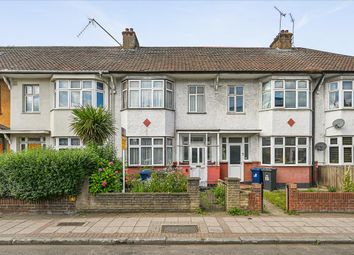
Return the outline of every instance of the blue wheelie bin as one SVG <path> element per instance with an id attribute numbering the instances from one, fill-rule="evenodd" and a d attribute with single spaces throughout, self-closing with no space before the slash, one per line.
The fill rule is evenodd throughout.
<path id="1" fill-rule="evenodd" d="M 150 178 L 152 173 L 152 170 L 148 169 L 145 169 L 141 171 L 140 174 L 141 180 L 144 181 Z"/>
<path id="2" fill-rule="evenodd" d="M 263 181 L 262 168 L 253 168 L 251 169 L 252 173 L 252 183 L 262 183 Z"/>

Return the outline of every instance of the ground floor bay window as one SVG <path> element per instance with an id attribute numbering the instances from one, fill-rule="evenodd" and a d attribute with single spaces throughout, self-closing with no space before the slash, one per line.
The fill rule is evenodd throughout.
<path id="1" fill-rule="evenodd" d="M 309 156 L 310 149 L 309 148 L 310 142 L 308 137 L 262 137 L 261 139 L 262 153 L 261 151 L 262 165 L 307 165 L 310 163 Z"/>
<path id="2" fill-rule="evenodd" d="M 128 160 L 129 166 L 160 166 L 171 165 L 173 161 L 173 139 L 168 137 L 128 137 Z"/>

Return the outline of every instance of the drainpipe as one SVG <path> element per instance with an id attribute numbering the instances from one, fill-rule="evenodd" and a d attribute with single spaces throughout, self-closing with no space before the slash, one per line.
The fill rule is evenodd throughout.
<path id="1" fill-rule="evenodd" d="M 316 116 L 315 113 L 316 113 L 315 109 L 316 109 L 315 105 L 315 101 L 316 93 L 318 89 L 323 82 L 325 77 L 325 73 L 322 73 L 322 74 L 317 83 L 312 93 L 312 144 L 311 148 L 312 156 L 312 175 L 311 182 L 313 187 L 316 183 L 317 184 L 314 180 L 315 180 L 314 175 L 315 177 L 315 147 L 315 124 L 316 124 L 315 117 Z M 318 179 L 317 177 L 316 180 Z"/>

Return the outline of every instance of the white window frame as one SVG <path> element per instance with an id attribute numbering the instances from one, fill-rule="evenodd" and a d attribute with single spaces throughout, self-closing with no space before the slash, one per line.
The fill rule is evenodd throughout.
<path id="1" fill-rule="evenodd" d="M 278 109 L 278 108 L 289 109 L 308 109 L 309 107 L 309 81 L 307 80 L 284 79 L 275 79 L 277 80 L 272 80 L 272 107 Z M 287 102 L 286 104 L 287 99 L 286 98 L 286 94 L 287 92 L 291 92 L 295 93 L 295 107 L 286 107 Z M 275 103 L 275 96 L 276 92 L 282 92 L 283 94 L 283 105 L 281 106 L 276 106 Z M 300 106 L 299 103 L 299 96 L 300 92 L 302 93 L 306 92 L 306 106 Z M 295 88 L 291 88 L 291 89 L 286 88 L 286 82 L 287 82 L 290 81 L 295 82 Z M 306 82 L 306 88 L 300 88 L 299 83 L 302 82 Z M 280 88 L 276 88 L 276 84 L 277 82 L 281 82 L 282 83 L 282 87 Z"/>
<path id="2" fill-rule="evenodd" d="M 189 85 L 188 88 L 188 112 L 191 113 L 205 113 L 206 111 L 206 105 L 205 86 L 203 85 Z M 198 109 L 198 96 L 203 96 L 204 100 L 202 107 L 204 109 Z M 195 109 L 193 112 L 191 109 L 191 97 L 195 97 Z M 195 87 L 196 91 L 195 93 L 190 93 L 190 89 L 193 87 Z M 198 93 L 198 87 L 204 88 L 203 89 L 203 93 Z"/>
<path id="3" fill-rule="evenodd" d="M 329 165 L 353 165 L 354 163 L 354 136 L 349 136 L 351 135 L 347 136 L 343 136 L 341 137 L 337 136 L 333 137 L 329 137 L 327 138 L 329 146 L 327 155 L 327 161 Z M 331 163 L 330 159 L 330 148 L 333 147 L 337 147 L 338 149 L 338 163 Z M 344 162 L 344 148 L 351 148 L 351 162 Z M 346 137 L 351 137 L 352 139 L 352 144 L 350 145 L 344 145 L 343 142 L 343 138 L 345 138 Z M 331 144 L 331 139 L 336 139 L 337 141 L 337 143 L 335 144 Z"/>
<path id="4" fill-rule="evenodd" d="M 227 112 L 232 113 L 243 113 L 245 112 L 244 105 L 245 107 L 244 100 L 244 86 L 242 85 L 230 85 L 228 86 L 227 87 Z M 242 111 L 237 111 L 237 101 L 238 103 L 240 96 L 242 99 Z M 230 106 L 229 104 L 230 100 L 233 100 L 234 104 L 234 110 L 232 111 L 230 110 Z M 242 88 L 242 94 L 237 94 L 237 90 L 238 88 Z M 230 92 L 230 88 L 233 88 L 234 92 L 232 95 Z"/>
<path id="5" fill-rule="evenodd" d="M 40 111 L 40 88 L 39 84 L 23 84 L 23 102 L 24 106 L 23 107 L 23 111 L 26 113 L 39 113 Z M 35 97 L 38 96 L 38 111 L 35 111 L 34 108 L 34 97 Z M 27 98 L 32 98 L 32 100 L 31 109 L 27 109 Z M 32 91 L 32 93 L 31 94 L 27 94 L 27 87 L 31 87 Z M 36 93 L 35 92 L 35 88 L 38 88 L 38 94 Z"/>
<path id="6" fill-rule="evenodd" d="M 166 140 L 166 153 L 165 151 L 166 157 L 165 155 L 166 161 L 166 165 L 171 165 L 174 161 L 174 155 L 173 151 L 174 153 L 173 139 L 169 137 L 168 137 L 164 140 Z M 171 152 L 171 162 L 168 162 L 168 155 L 169 157 L 168 153 L 169 149 Z"/>
<path id="7" fill-rule="evenodd" d="M 83 92 L 91 92 L 91 105 L 95 107 L 97 107 L 97 93 L 102 93 L 103 95 L 103 107 L 105 107 L 105 91 L 104 89 L 105 83 L 101 81 L 91 80 L 56 80 L 55 85 L 55 103 L 54 108 L 57 109 L 72 109 L 77 108 L 83 105 Z M 80 104 L 77 106 L 72 106 L 72 97 L 71 92 L 75 92 L 73 91 L 80 92 Z M 68 104 L 65 106 L 60 106 L 60 92 L 67 92 L 68 96 L 67 94 Z M 80 82 L 80 87 L 78 88 L 71 88 L 71 82 Z M 60 82 L 66 82 L 67 84 L 67 88 L 60 88 L 59 86 Z M 84 82 L 91 82 L 91 88 L 84 88 Z M 103 90 L 97 88 L 98 83 L 102 83 L 103 85 Z"/>
<path id="8" fill-rule="evenodd" d="M 274 137 L 270 137 L 270 145 L 268 146 L 263 146 L 262 141 L 263 136 L 262 138 L 261 136 L 261 153 L 262 165 L 286 166 L 308 166 L 310 163 L 310 141 L 309 137 L 299 136 L 287 136 L 285 137 L 281 136 L 272 136 Z M 285 158 L 286 160 L 286 148 L 295 148 L 295 162 L 293 163 L 286 163 Z M 263 156 L 263 148 L 266 148 L 265 147 L 269 148 L 270 147 L 271 149 L 270 164 L 264 164 L 262 154 Z M 306 162 L 304 163 L 299 163 L 299 149 L 306 149 Z M 282 149 L 282 163 L 276 163 L 275 160 L 275 153 L 276 149 Z M 295 138 L 295 145 L 286 145 L 285 141 L 287 137 Z M 276 138 L 281 138 L 282 140 L 282 144 L 275 144 L 275 139 L 278 139 Z M 305 145 L 299 143 L 299 139 L 306 139 L 306 144 L 303 144 Z"/>
<path id="9" fill-rule="evenodd" d="M 165 96 L 166 80 L 159 80 L 153 79 L 155 80 L 128 80 L 127 88 L 128 92 L 127 97 L 128 102 L 127 104 L 127 108 L 165 108 Z M 150 91 L 150 94 L 151 106 L 143 106 L 142 97 L 142 91 Z M 162 102 L 161 106 L 154 106 L 154 91 L 158 91 L 162 92 Z M 132 106 L 131 103 L 131 91 L 138 91 L 138 106 Z M 142 88 L 142 83 L 145 82 L 151 82 L 151 88 Z M 162 82 L 162 88 L 154 88 L 154 83 L 157 82 Z M 130 84 L 134 82 L 138 82 L 139 86 L 138 88 L 132 88 Z M 122 94 L 125 91 L 123 90 Z M 172 100 L 174 101 L 173 97 Z M 173 84 L 171 81 L 170 82 Z"/>
<path id="10" fill-rule="evenodd" d="M 341 108 L 341 96 L 340 89 L 341 85 L 340 82 L 337 81 L 335 82 L 328 83 L 327 88 L 328 86 L 328 97 L 327 95 L 328 101 L 327 106 L 328 110 L 335 110 Z M 331 107 L 330 104 L 330 95 L 333 93 L 337 93 L 338 95 L 338 105 L 336 106 Z M 331 85 L 333 84 L 336 84 L 337 88 L 335 89 L 331 89 Z"/>
<path id="11" fill-rule="evenodd" d="M 166 151 L 165 140 L 168 138 L 164 137 L 129 137 L 128 140 L 128 162 L 129 166 L 163 166 L 165 165 Z M 141 148 L 151 148 L 151 164 L 147 165 L 142 163 L 141 154 Z M 162 148 L 162 163 L 160 164 L 154 164 L 154 148 Z M 131 151 L 132 148 L 137 148 L 138 150 L 138 164 L 132 164 L 130 163 Z M 141 139 L 145 139 L 143 138 L 151 139 L 151 145 L 142 145 L 141 143 Z M 154 144 L 154 139 L 162 139 L 162 144 Z M 139 144 L 137 145 L 131 145 L 131 140 L 134 140 L 137 139 Z"/>
<path id="12" fill-rule="evenodd" d="M 56 137 L 55 140 L 55 147 L 57 150 L 66 149 L 72 149 L 79 148 L 83 147 L 83 143 L 79 137 Z M 67 139 L 68 143 L 67 145 L 60 145 L 60 139 Z M 72 140 L 74 139 L 79 139 L 80 143 L 79 145 L 72 145 Z"/>
<path id="13" fill-rule="evenodd" d="M 20 147 L 20 151 L 27 150 L 29 144 L 40 144 L 42 148 L 45 148 L 46 146 L 46 137 L 39 137 L 37 136 L 33 137 L 29 136 L 30 137 L 26 136 L 27 137 L 21 137 L 19 138 L 20 144 L 19 142 Z M 39 141 L 28 141 L 31 139 L 39 139 Z M 25 148 L 22 148 L 23 147 Z"/>

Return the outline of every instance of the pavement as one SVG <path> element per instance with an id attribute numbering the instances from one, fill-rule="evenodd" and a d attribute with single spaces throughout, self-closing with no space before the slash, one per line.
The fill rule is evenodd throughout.
<path id="1" fill-rule="evenodd" d="M 199 216 L 195 214 L 155 215 L 123 214 L 89 215 L 62 216 L 32 215 L 3 215 L 0 219 L 0 244 L 4 245 L 15 244 L 71 244 L 75 245 L 92 244 L 187 244 L 282 244 L 286 243 L 313 244 L 325 243 L 338 244 L 354 244 L 354 215 L 328 215 L 324 214 L 320 216 L 268 216 L 234 217 L 222 214 L 215 216 L 208 215 L 204 216 Z M 185 233 L 180 226 L 193 225 L 197 231 Z M 172 225 L 172 229 L 177 232 L 162 233 L 163 225 Z"/>

